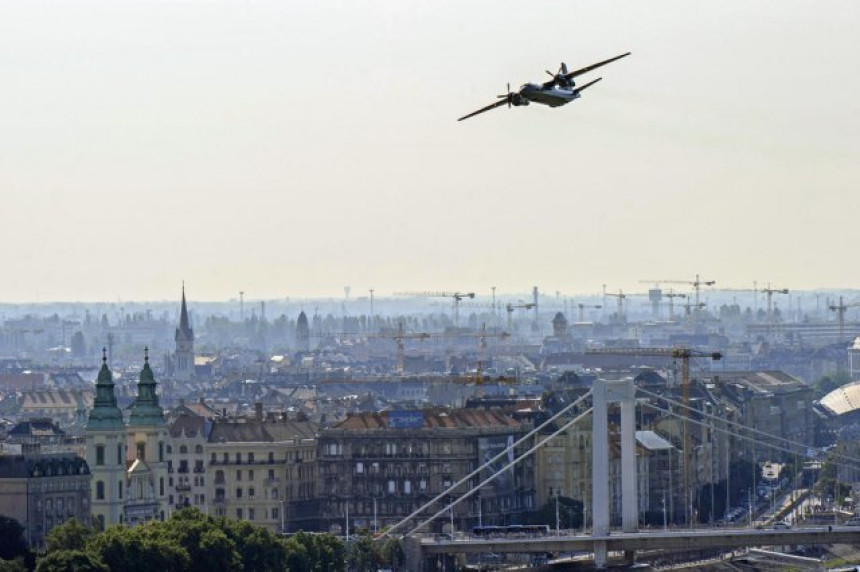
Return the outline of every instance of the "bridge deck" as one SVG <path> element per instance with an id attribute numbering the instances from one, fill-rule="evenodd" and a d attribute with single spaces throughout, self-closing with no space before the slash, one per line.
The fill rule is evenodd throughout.
<path id="1" fill-rule="evenodd" d="M 697 549 L 808 544 L 860 543 L 860 527 L 830 527 L 825 526 L 775 530 L 739 529 L 697 529 L 627 533 L 615 532 L 603 537 L 590 535 L 505 538 L 469 538 L 450 540 L 444 539 L 423 538 L 420 543 L 421 551 L 426 555 L 493 552 L 498 553 L 533 553 L 591 551 L 596 542 L 605 542 L 607 550 L 692 549 Z"/>

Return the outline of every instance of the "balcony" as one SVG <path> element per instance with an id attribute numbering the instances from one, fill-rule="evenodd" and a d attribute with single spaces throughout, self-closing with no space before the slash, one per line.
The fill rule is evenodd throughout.
<path id="1" fill-rule="evenodd" d="M 185 482 L 183 483 L 179 483 L 175 485 L 175 490 L 178 491 L 190 491 L 192 487 L 189 483 Z"/>
<path id="2" fill-rule="evenodd" d="M 265 478 L 265 483 L 268 485 L 275 485 L 280 483 L 280 478 L 276 477 Z"/>
<path id="3" fill-rule="evenodd" d="M 214 497 L 213 501 L 212 499 L 213 504 L 220 505 L 226 504 L 227 500 L 226 497 Z"/>

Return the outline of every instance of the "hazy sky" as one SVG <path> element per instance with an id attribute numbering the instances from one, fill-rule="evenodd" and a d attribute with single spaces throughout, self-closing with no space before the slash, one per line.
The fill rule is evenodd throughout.
<path id="1" fill-rule="evenodd" d="M 194 299 L 261 298 L 341 295 L 347 283 L 355 295 L 410 290 L 526 291 L 535 283 L 545 291 L 572 294 L 610 289 L 645 289 L 640 279 L 691 279 L 696 272 L 727 286 L 751 286 L 753 280 L 796 289 L 860 286 L 857 256 L 860 176 L 860 1 L 601 2 L 402 1 L 111 2 L 0 2 L 0 190 L 2 198 L 0 302 L 176 298 L 182 279 Z M 633 55 L 587 76 L 605 78 L 575 103 L 556 109 L 539 106 L 495 110 L 458 124 L 455 118 L 493 101 L 506 85 L 542 80 L 564 60 L 573 69 L 630 50 Z"/>

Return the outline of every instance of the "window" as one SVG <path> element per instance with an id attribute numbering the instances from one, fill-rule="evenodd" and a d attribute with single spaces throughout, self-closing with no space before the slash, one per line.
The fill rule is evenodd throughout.
<path id="1" fill-rule="evenodd" d="M 163 462 L 164 460 L 164 444 L 163 442 L 159 442 L 158 447 L 159 454 L 158 455 L 159 462 Z"/>
<path id="2" fill-rule="evenodd" d="M 210 461 L 212 463 L 216 463 L 217 461 L 217 455 L 214 451 L 213 453 L 212 451 Z"/>
<path id="3" fill-rule="evenodd" d="M 173 453 L 172 448 L 172 446 L 168 444 L 167 447 L 167 454 L 170 455 Z"/>
<path id="4" fill-rule="evenodd" d="M 236 479 L 237 481 L 241 481 L 242 479 L 242 471 L 240 470 L 236 470 Z"/>
<path id="5" fill-rule="evenodd" d="M 201 444 L 197 444 L 195 447 L 195 453 L 198 454 L 202 454 L 203 452 L 203 448 Z"/>
<path id="6" fill-rule="evenodd" d="M 273 452 L 269 452 L 268 455 L 268 462 L 271 464 L 275 463 L 274 462 L 274 454 Z"/>
<path id="7" fill-rule="evenodd" d="M 105 500 L 105 491 L 104 482 L 98 481 L 96 484 L 96 500 Z M 50 503 L 50 500 L 46 501 Z"/>
<path id="8" fill-rule="evenodd" d="M 237 508 L 236 511 L 236 516 L 238 519 L 242 519 L 243 517 L 243 512 L 242 508 Z"/>
<path id="9" fill-rule="evenodd" d="M 225 482 L 224 471 L 222 470 L 217 470 L 215 473 L 215 484 L 222 484 Z"/>
<path id="10" fill-rule="evenodd" d="M 159 496 L 163 497 L 165 493 L 164 490 L 165 490 L 164 483 L 164 479 L 162 476 L 159 480 Z"/>
<path id="11" fill-rule="evenodd" d="M 427 483 L 426 479 L 421 479 L 419 482 L 419 488 L 421 491 L 425 491 L 427 487 Z"/>
<path id="12" fill-rule="evenodd" d="M 225 452 L 224 454 L 223 452 L 223 462 L 225 463 L 229 463 L 229 453 Z"/>
<path id="13" fill-rule="evenodd" d="M 96 445 L 96 466 L 103 466 L 105 463 L 105 445 Z"/>
<path id="14" fill-rule="evenodd" d="M 248 497 L 250 498 L 254 498 L 255 494 L 255 490 L 253 487 L 249 487 L 248 492 Z"/>
<path id="15" fill-rule="evenodd" d="M 273 469 L 269 469 L 268 472 L 268 479 L 269 481 L 273 481 L 275 478 L 275 474 Z"/>
<path id="16" fill-rule="evenodd" d="M 403 483 L 403 489 L 405 494 L 411 494 L 411 481 L 407 480 L 406 479 Z"/>
<path id="17" fill-rule="evenodd" d="M 248 479 L 249 481 L 253 481 L 254 479 L 254 470 L 249 470 L 248 473 Z"/>
<path id="18" fill-rule="evenodd" d="M 139 443 L 136 443 L 137 459 L 138 458 L 144 461 L 146 460 L 145 455 L 145 442 L 138 442 Z"/>
<path id="19" fill-rule="evenodd" d="M 254 454 L 253 452 L 249 452 L 248 455 L 248 463 L 254 463 Z"/>
<path id="20" fill-rule="evenodd" d="M 272 515 L 271 517 L 272 519 L 277 520 L 279 517 L 279 508 L 277 507 L 273 508 L 272 507 L 271 514 Z"/>
<path id="21" fill-rule="evenodd" d="M 237 464 L 241 464 L 242 462 L 242 456 L 240 452 L 237 452 L 236 455 L 236 462 Z"/>
<path id="22" fill-rule="evenodd" d="M 119 482 L 118 480 L 118 498 L 121 499 L 123 498 L 123 483 L 121 479 Z"/>
<path id="23" fill-rule="evenodd" d="M 236 497 L 237 499 L 242 498 L 242 488 L 237 488 L 236 491 Z"/>
<path id="24" fill-rule="evenodd" d="M 188 449 L 186 445 L 185 446 L 184 444 L 180 446 L 180 454 L 186 454 L 188 453 Z"/>
<path id="25" fill-rule="evenodd" d="M 117 448 L 117 464 L 120 465 L 124 464 L 123 445 L 118 443 Z"/>
<path id="26" fill-rule="evenodd" d="M 248 519 L 251 520 L 255 520 L 255 509 L 253 508 L 249 508 L 248 515 Z"/>
<path id="27" fill-rule="evenodd" d="M 363 474 L 364 472 L 364 467 L 362 462 L 358 462 L 356 463 L 355 472 L 358 474 Z"/>
<path id="28" fill-rule="evenodd" d="M 389 480 L 388 483 L 388 493 L 395 493 L 396 491 L 396 484 L 394 480 Z"/>

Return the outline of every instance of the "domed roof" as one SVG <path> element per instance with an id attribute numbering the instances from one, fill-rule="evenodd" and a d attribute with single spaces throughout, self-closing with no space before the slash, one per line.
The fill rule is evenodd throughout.
<path id="1" fill-rule="evenodd" d="M 860 380 L 858 380 L 844 385 L 832 391 L 823 397 L 819 403 L 837 415 L 841 415 L 852 412 L 860 408 Z"/>

